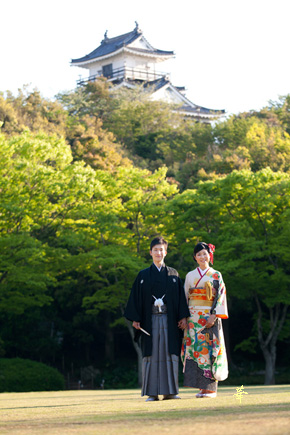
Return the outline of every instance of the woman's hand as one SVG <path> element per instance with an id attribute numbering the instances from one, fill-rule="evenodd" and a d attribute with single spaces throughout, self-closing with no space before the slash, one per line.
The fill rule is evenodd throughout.
<path id="1" fill-rule="evenodd" d="M 207 320 L 207 322 L 205 326 L 205 328 L 211 328 L 214 324 L 216 319 L 216 315 L 215 314 L 211 314 Z"/>
<path id="2" fill-rule="evenodd" d="M 132 324 L 135 329 L 140 329 L 140 322 L 133 321 L 133 323 Z"/>
<path id="3" fill-rule="evenodd" d="M 187 327 L 187 320 L 188 319 L 185 318 L 181 319 L 178 323 L 178 327 L 183 330 Z"/>

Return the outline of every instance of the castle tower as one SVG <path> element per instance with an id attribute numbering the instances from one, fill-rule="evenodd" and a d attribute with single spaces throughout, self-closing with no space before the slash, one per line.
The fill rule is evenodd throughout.
<path id="1" fill-rule="evenodd" d="M 161 100 L 179 105 L 178 110 L 186 117 L 191 117 L 204 122 L 209 122 L 225 114 L 225 110 L 212 110 L 196 105 L 186 98 L 185 93 L 185 88 L 173 86 L 170 80 L 168 73 L 158 71 L 157 64 L 175 56 L 173 51 L 166 51 L 154 48 L 147 40 L 136 21 L 136 25 L 132 32 L 111 38 L 109 38 L 106 31 L 103 39 L 98 47 L 90 53 L 80 58 L 71 60 L 71 65 L 80 67 L 89 70 L 89 75 L 87 78 L 78 80 L 78 85 L 86 84 L 89 81 L 93 81 L 102 76 L 105 77 L 116 86 L 126 86 L 131 87 L 135 84 L 143 84 L 152 91 L 151 96 L 152 100 Z"/>

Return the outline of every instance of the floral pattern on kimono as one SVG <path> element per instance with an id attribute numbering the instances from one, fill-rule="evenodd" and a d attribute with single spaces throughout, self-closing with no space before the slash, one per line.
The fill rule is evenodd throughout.
<path id="1" fill-rule="evenodd" d="M 205 272 L 198 268 L 187 274 L 185 282 L 185 292 L 189 305 L 190 316 L 188 319 L 188 325 L 184 332 L 181 356 L 185 368 L 187 358 L 195 361 L 200 369 L 203 371 L 203 375 L 207 378 L 218 380 L 223 380 L 227 378 L 228 374 L 228 366 L 222 327 L 221 318 L 228 319 L 228 314 L 226 296 L 226 288 L 221 273 L 210 267 Z M 215 298 L 216 302 L 215 308 L 217 320 L 212 328 L 203 328 L 207 322 L 207 320 L 210 315 L 211 305 Z M 212 302 L 208 302 L 205 290 L 205 284 L 208 280 L 214 288 L 212 298 Z"/>

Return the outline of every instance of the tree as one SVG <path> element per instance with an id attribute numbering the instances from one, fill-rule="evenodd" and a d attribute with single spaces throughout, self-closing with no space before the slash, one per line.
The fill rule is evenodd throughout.
<path id="1" fill-rule="evenodd" d="M 116 104 L 110 93 L 110 82 L 108 82 L 106 78 L 101 77 L 93 82 L 89 82 L 82 86 L 76 88 L 75 90 L 67 92 L 63 92 L 56 95 L 56 98 L 68 112 L 70 117 L 77 119 L 87 115 L 96 117 L 104 122 L 114 109 Z"/>
<path id="2" fill-rule="evenodd" d="M 8 102 L 3 96 L 3 94 L 0 94 L 0 127 L 2 132 L 6 132 L 7 134 L 11 134 L 17 132 L 19 132 L 17 125 L 17 116 L 15 111 L 11 103 Z"/>
<path id="3" fill-rule="evenodd" d="M 228 173 L 235 169 L 241 169 L 245 168 L 257 171 L 268 166 L 275 171 L 282 170 L 289 171 L 290 139 L 289 135 L 279 123 L 268 122 L 268 119 L 255 114 L 247 114 L 235 115 L 223 123 L 216 125 L 215 130 L 216 140 L 218 153 L 221 157 L 221 165 L 225 165 L 224 171 L 219 171 L 222 173 Z"/>
<path id="4" fill-rule="evenodd" d="M 55 134 L 59 136 L 64 135 L 67 114 L 59 102 L 47 100 L 41 96 L 40 92 L 36 89 L 31 91 L 27 85 L 18 90 L 18 95 L 15 97 L 12 93 L 8 91 L 3 103 L 3 96 L 1 97 L 2 103 L 0 101 L 0 122 L 4 117 L 4 122 L 2 126 L 2 131 L 9 135 L 20 133 L 26 129 L 36 132 L 41 131 L 50 134 Z"/>
<path id="5" fill-rule="evenodd" d="M 5 325 L 12 324 L 21 313 L 23 332 L 32 324 L 34 329 L 30 334 L 32 342 L 36 339 L 35 328 L 39 328 L 40 309 L 51 336 L 61 343 L 64 354 L 72 351 L 66 345 L 73 342 L 84 350 L 83 363 L 90 361 L 90 353 L 102 318 L 105 325 L 105 353 L 108 360 L 113 359 L 112 347 L 107 345 L 113 341 L 114 330 L 112 326 L 120 322 L 133 280 L 138 271 L 144 267 L 148 251 L 148 240 L 162 230 L 162 219 L 165 201 L 177 192 L 176 186 L 166 182 L 166 168 L 153 172 L 130 167 L 117 168 L 114 173 L 102 170 L 95 170 L 80 161 L 73 162 L 71 150 L 64 140 L 57 137 L 27 132 L 9 139 L 2 136 L 0 153 L 1 167 L 0 187 L 2 198 L 0 209 L 0 228 L 3 234 L 0 258 L 1 269 L 0 298 L 0 314 Z M 9 327 L 1 330 L 8 351 L 14 347 L 10 345 Z M 43 343 L 42 352 L 46 353 L 47 344 Z M 160 216 L 160 221 L 155 221 L 156 214 Z M 64 367 L 67 356 L 63 355 Z M 101 316 L 94 316 L 94 310 Z M 17 330 L 18 335 L 23 333 Z"/>
<path id="6" fill-rule="evenodd" d="M 276 115 L 279 121 L 282 125 L 285 131 L 290 135 L 290 94 L 287 95 L 283 96 L 281 96 L 276 102 L 274 101 L 270 101 L 269 104 L 269 108 L 265 109 L 261 111 L 261 115 L 264 116 L 271 117 L 268 115 Z"/>
<path id="7" fill-rule="evenodd" d="M 184 158 L 187 152 L 195 147 L 191 140 L 190 123 L 186 121 L 178 112 L 175 105 L 159 101 L 152 101 L 150 91 L 141 86 L 134 89 L 123 89 L 113 92 L 113 97 L 116 105 L 104 125 L 113 132 L 119 142 L 135 156 L 137 162 L 145 163 L 147 168 L 155 169 L 163 163 L 170 167 L 176 162 Z"/>
<path id="8" fill-rule="evenodd" d="M 1 254 L 0 273 L 0 284 L 1 288 L 0 297 L 0 313 L 5 313 L 5 315 L 22 315 L 27 309 L 44 306 L 52 301 L 51 297 L 47 293 L 48 286 L 53 284 L 53 278 L 49 270 L 49 249 L 27 234 L 7 234 L 1 236 L 0 243 Z"/>
<path id="9" fill-rule="evenodd" d="M 227 263 L 225 266 L 228 273 L 235 274 L 235 283 L 239 282 L 239 295 L 243 288 L 246 297 L 253 297 L 256 304 L 257 313 L 256 318 L 258 341 L 265 360 L 265 384 L 271 384 L 275 382 L 276 351 L 277 342 L 285 324 L 288 309 L 290 304 L 289 289 L 290 284 L 288 260 L 289 256 L 288 245 L 286 238 L 289 233 L 289 221 L 290 189 L 290 180 L 289 175 L 281 173 L 274 173 L 269 169 L 265 169 L 255 174 L 247 173 L 239 174 L 235 173 L 229 176 L 228 187 L 233 191 L 227 204 L 231 221 L 226 225 L 227 235 L 224 246 L 227 251 L 225 258 Z M 233 206 L 238 203 L 238 207 Z"/>
<path id="10" fill-rule="evenodd" d="M 71 146 L 74 160 L 79 161 L 84 161 L 95 169 L 102 169 L 114 172 L 117 167 L 122 166 L 131 166 L 132 163 L 124 149 L 117 141 L 109 124 L 109 129 L 104 127 L 104 123 L 110 116 L 117 103 L 109 92 L 110 86 L 106 79 L 101 78 L 83 86 L 79 87 L 73 91 L 59 94 L 56 97 L 66 110 L 68 114 L 65 134 L 67 140 Z"/>
<path id="11" fill-rule="evenodd" d="M 114 134 L 103 129 L 101 119 L 97 118 L 94 116 L 85 115 L 75 121 L 72 117 L 67 124 L 66 137 L 71 146 L 73 157 L 75 161 L 83 161 L 95 169 L 102 169 L 114 172 L 117 167 L 124 166 L 124 167 L 133 165 L 131 161 L 127 156 L 121 145 L 117 143 Z"/>
<path id="12" fill-rule="evenodd" d="M 176 186 L 168 183 L 165 178 L 166 174 L 165 167 L 154 173 L 134 168 L 120 168 L 114 176 L 114 180 L 107 177 L 106 185 L 107 189 L 114 181 L 114 192 L 115 198 L 119 198 L 121 202 L 115 203 L 115 211 L 119 203 L 117 227 L 111 228 L 104 238 L 103 245 L 91 256 L 92 264 L 86 261 L 86 268 L 93 280 L 95 291 L 92 295 L 84 298 L 84 306 L 89 314 L 98 314 L 101 310 L 112 314 L 106 324 L 106 335 L 112 325 L 124 324 L 119 316 L 123 316 L 131 287 L 138 271 L 146 267 L 146 260 L 148 256 L 150 239 L 164 230 L 163 219 L 165 214 L 164 206 L 168 198 L 172 197 L 177 191 Z M 130 323 L 126 322 L 135 349 L 138 357 L 139 381 L 141 381 L 142 363 L 142 353 L 140 348 L 133 340 L 133 329 Z"/>
<path id="13" fill-rule="evenodd" d="M 200 240 L 209 241 L 218 246 L 218 255 L 217 266 L 222 271 L 231 294 L 238 298 L 252 300 L 256 306 L 255 315 L 256 329 L 253 333 L 259 344 L 265 360 L 265 383 L 270 384 L 274 382 L 277 340 L 284 335 L 283 331 L 290 302 L 289 290 L 290 280 L 288 239 L 289 235 L 290 175 L 279 172 L 275 173 L 268 168 L 256 173 L 249 171 L 236 171 L 224 178 L 211 182 L 200 183 L 195 191 L 186 191 L 172 200 L 168 205 L 172 218 L 170 224 L 185 260 L 191 256 L 193 242 Z"/>
<path id="14" fill-rule="evenodd" d="M 72 163 L 72 156 L 70 148 L 62 138 L 27 132 L 8 140 L 2 134 L 0 152 L 0 189 L 1 193 L 0 218 L 1 241 L 0 266 L 0 313 L 9 343 L 9 329 L 6 325 L 20 324 L 19 316 L 23 325 L 28 317 L 39 319 L 39 308 L 44 308 L 56 300 L 56 293 L 65 281 L 73 281 L 73 272 L 84 258 L 79 254 L 90 245 L 97 246 L 92 241 L 93 236 L 101 238 L 101 234 L 90 234 L 90 238 L 86 237 L 86 228 L 94 217 L 90 206 L 93 198 L 95 202 L 94 212 L 103 209 L 99 199 L 105 196 L 102 184 L 97 178 L 94 170 L 80 162 Z M 55 314 L 48 321 L 53 322 Z"/>

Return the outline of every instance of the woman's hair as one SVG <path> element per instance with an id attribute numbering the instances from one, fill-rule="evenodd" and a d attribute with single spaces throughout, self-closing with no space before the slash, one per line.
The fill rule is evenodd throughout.
<path id="1" fill-rule="evenodd" d="M 210 254 L 210 249 L 208 245 L 204 242 L 200 242 L 198 243 L 197 243 L 194 249 L 194 251 L 193 256 L 195 257 L 198 252 L 204 249 L 206 249 Z"/>

